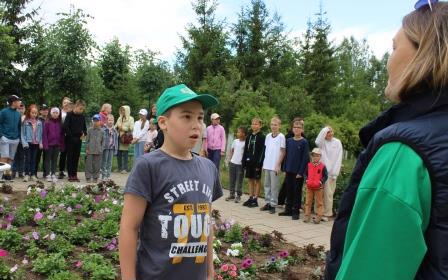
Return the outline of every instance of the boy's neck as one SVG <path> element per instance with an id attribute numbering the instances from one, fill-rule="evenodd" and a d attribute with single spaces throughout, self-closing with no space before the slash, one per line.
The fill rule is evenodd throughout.
<path id="1" fill-rule="evenodd" d="M 246 138 L 244 137 L 240 137 L 242 138 L 238 138 L 240 142 L 241 141 L 245 141 Z"/>
<path id="2" fill-rule="evenodd" d="M 190 150 L 185 150 L 181 148 L 177 147 L 174 146 L 169 140 L 165 138 L 165 140 L 161 148 L 160 149 L 168 155 L 177 159 L 184 160 L 191 160 L 192 158 L 192 156 Z"/>
<path id="3" fill-rule="evenodd" d="M 271 132 L 272 137 L 277 137 L 275 136 L 279 135 L 279 132 Z"/>
<path id="4" fill-rule="evenodd" d="M 294 137 L 294 140 L 301 140 L 303 138 L 300 134 L 299 136 L 294 135 L 293 139 Z"/>
<path id="5" fill-rule="evenodd" d="M 253 131 L 252 134 L 254 134 L 254 135 L 259 133 L 261 131 L 259 130 L 257 131 Z"/>

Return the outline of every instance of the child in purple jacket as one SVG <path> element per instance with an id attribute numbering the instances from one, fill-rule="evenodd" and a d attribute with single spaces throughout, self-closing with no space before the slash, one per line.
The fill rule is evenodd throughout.
<path id="1" fill-rule="evenodd" d="M 61 116 L 59 108 L 53 107 L 50 112 L 51 116 L 45 123 L 43 133 L 43 147 L 45 155 L 45 160 L 44 164 L 48 174 L 46 178 L 48 182 L 57 182 L 56 169 L 59 155 L 60 151 L 64 149 L 64 137 Z"/>

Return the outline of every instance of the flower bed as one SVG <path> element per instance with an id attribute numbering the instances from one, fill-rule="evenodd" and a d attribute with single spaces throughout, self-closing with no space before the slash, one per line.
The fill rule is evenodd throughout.
<path id="1" fill-rule="evenodd" d="M 68 186 L 58 190 L 51 188 L 45 189 L 41 182 L 29 186 L 27 192 L 13 192 L 7 187 L 0 188 L 4 193 L 0 197 L 0 279 L 31 279 L 67 280 L 90 279 L 99 280 L 120 279 L 117 242 L 122 204 L 122 190 L 112 182 L 103 184 L 84 186 Z M 260 235 L 229 220 L 221 221 L 219 214 L 216 210 L 213 214 L 215 222 L 214 260 L 216 271 L 215 279 L 321 279 L 324 262 L 323 248 L 316 248 L 312 245 L 302 248 L 286 243 L 281 233 L 277 232 Z"/>

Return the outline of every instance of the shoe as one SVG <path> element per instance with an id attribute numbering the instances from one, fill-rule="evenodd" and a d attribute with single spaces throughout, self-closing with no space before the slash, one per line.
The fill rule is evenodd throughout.
<path id="1" fill-rule="evenodd" d="M 50 177 L 52 178 L 52 182 L 56 183 L 58 180 L 57 176 L 54 174 Z"/>
<path id="2" fill-rule="evenodd" d="M 252 202 L 252 198 L 251 196 L 248 200 L 243 203 L 243 206 L 247 206 Z"/>
<path id="3" fill-rule="evenodd" d="M 65 176 L 64 172 L 60 172 L 58 176 L 58 179 L 64 179 Z M 69 180 L 70 182 L 70 178 L 69 176 Z"/>
<path id="4" fill-rule="evenodd" d="M 314 217 L 316 218 L 312 221 L 316 224 L 319 224 L 322 218 L 320 217 Z"/>
<path id="5" fill-rule="evenodd" d="M 287 210 L 284 211 L 279 213 L 278 215 L 281 216 L 292 216 L 292 212 Z"/>
<path id="6" fill-rule="evenodd" d="M 234 201 L 235 203 L 239 203 L 241 200 L 241 196 L 237 195 L 239 196 L 236 196 Z"/>
<path id="7" fill-rule="evenodd" d="M 233 195 L 229 195 L 226 199 L 225 197 L 225 201 L 228 201 L 236 199 L 235 198 L 235 196 Z"/>
<path id="8" fill-rule="evenodd" d="M 305 216 L 304 220 L 302 221 L 305 223 L 309 223 L 310 221 L 310 216 Z"/>
<path id="9" fill-rule="evenodd" d="M 257 198 L 253 198 L 251 202 L 248 206 L 250 208 L 254 208 L 259 206 L 258 203 Z"/>
<path id="10" fill-rule="evenodd" d="M 272 208 L 268 202 L 267 204 L 266 204 L 262 207 L 259 209 L 262 211 L 268 211 Z"/>
<path id="11" fill-rule="evenodd" d="M 121 173 L 122 174 L 127 174 L 127 171 L 126 170 L 122 170 Z"/>
<path id="12" fill-rule="evenodd" d="M 24 175 L 19 173 L 19 179 L 24 179 Z"/>
<path id="13" fill-rule="evenodd" d="M 24 175 L 23 182 L 28 182 L 29 179 L 26 175 L 25 177 Z"/>
<path id="14" fill-rule="evenodd" d="M 37 176 L 32 176 L 33 180 L 38 181 L 39 180 Z"/>
<path id="15" fill-rule="evenodd" d="M 53 180 L 52 176 L 51 175 L 47 175 L 46 178 L 47 182 L 52 182 Z"/>
<path id="16" fill-rule="evenodd" d="M 292 220 L 299 220 L 299 214 L 292 214 Z"/>
<path id="17" fill-rule="evenodd" d="M 322 216 L 321 219 L 321 221 L 326 222 L 330 221 L 329 220 L 328 217 L 324 216 Z"/>
<path id="18" fill-rule="evenodd" d="M 269 213 L 271 214 L 275 214 L 276 210 L 274 209 L 276 208 L 271 206 L 270 210 L 269 208 Z"/>

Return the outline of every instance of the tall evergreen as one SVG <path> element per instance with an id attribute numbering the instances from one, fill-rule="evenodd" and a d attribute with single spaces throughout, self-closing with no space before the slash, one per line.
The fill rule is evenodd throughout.
<path id="1" fill-rule="evenodd" d="M 218 4 L 215 0 L 197 0 L 193 4 L 193 8 L 197 16 L 197 25 L 189 24 L 186 37 L 181 36 L 182 48 L 177 54 L 177 62 L 176 69 L 179 74 L 182 81 L 187 83 L 193 87 L 197 87 L 207 74 L 216 75 L 220 73 L 226 73 L 228 61 L 230 57 L 230 52 L 227 47 L 228 41 L 228 35 L 224 30 L 224 23 L 215 19 L 215 13 Z"/>

